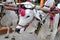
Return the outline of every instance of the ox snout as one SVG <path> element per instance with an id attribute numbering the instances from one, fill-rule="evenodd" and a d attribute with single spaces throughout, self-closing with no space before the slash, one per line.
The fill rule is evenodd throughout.
<path id="1" fill-rule="evenodd" d="M 15 30 L 18 34 L 20 31 L 20 29 L 16 28 Z"/>
<path id="2" fill-rule="evenodd" d="M 22 26 L 17 26 L 15 29 L 16 32 L 19 33 L 23 33 L 25 28 L 21 27 Z"/>

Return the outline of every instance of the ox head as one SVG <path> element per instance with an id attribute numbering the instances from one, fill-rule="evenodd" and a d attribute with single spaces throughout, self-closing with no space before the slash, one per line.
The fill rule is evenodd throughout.
<path id="1" fill-rule="evenodd" d="M 33 19 L 34 17 L 33 11 L 29 9 L 26 9 L 24 14 L 24 11 L 19 14 L 19 22 L 17 28 L 16 26 L 17 30 L 21 30 L 19 31 L 20 33 L 24 31 L 25 29 Z"/>
<path id="2" fill-rule="evenodd" d="M 8 4 L 15 5 L 15 4 L 14 0 L 6 0 L 6 4 Z"/>
<path id="3" fill-rule="evenodd" d="M 28 24 L 33 20 L 34 16 L 33 12 L 34 14 L 32 7 L 33 9 L 33 5 L 29 2 L 23 2 L 25 3 L 21 3 L 20 6 L 19 11 L 18 9 L 19 15 L 19 21 L 17 26 L 16 29 L 17 32 L 22 33 L 25 29 L 27 25 Z"/>
<path id="4" fill-rule="evenodd" d="M 36 6 L 29 2 L 25 2 L 23 3 L 20 4 L 20 8 L 18 12 L 19 12 L 19 20 L 18 24 L 16 28 L 16 30 L 18 33 L 22 33 L 27 27 L 25 26 L 28 26 L 32 21 L 33 19 L 34 21 L 34 17 L 35 17 L 40 20 L 41 20 L 39 16 L 41 16 L 39 14 L 39 10 L 37 13 L 35 9 L 32 9 Z M 22 6 L 21 7 L 21 5 L 22 5 Z"/>

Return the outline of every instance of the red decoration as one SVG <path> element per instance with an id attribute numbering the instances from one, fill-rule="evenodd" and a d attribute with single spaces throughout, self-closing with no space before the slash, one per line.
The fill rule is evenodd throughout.
<path id="1" fill-rule="evenodd" d="M 55 14 L 50 14 L 50 17 L 55 17 Z"/>
<path id="2" fill-rule="evenodd" d="M 19 14 L 19 15 L 24 16 L 25 16 L 25 9 L 21 8 L 18 10 Z"/>

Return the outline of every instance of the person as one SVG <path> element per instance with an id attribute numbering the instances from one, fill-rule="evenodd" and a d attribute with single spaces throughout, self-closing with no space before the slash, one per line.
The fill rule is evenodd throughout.
<path id="1" fill-rule="evenodd" d="M 44 8 L 41 8 L 44 12 L 45 10 L 49 12 L 50 12 L 52 7 L 54 8 L 56 6 L 56 9 L 58 9 L 55 11 L 55 13 L 59 13 L 59 15 L 60 15 L 59 11 L 60 12 L 60 4 L 59 4 L 60 3 L 60 0 L 54 0 L 54 5 L 51 7 L 50 8 L 46 8 L 44 9 Z M 59 26 L 60 26 L 60 16 L 59 16 Z M 49 4 L 50 5 L 51 3 Z M 47 10 L 47 9 L 49 9 Z"/>
<path id="2" fill-rule="evenodd" d="M 58 0 L 54 0 L 50 1 L 52 0 L 47 0 L 44 5 L 45 6 L 41 8 L 41 7 L 35 9 L 39 9 L 44 11 L 45 12 L 50 12 L 51 10 L 52 7 L 53 9 L 56 5 L 57 7 L 57 5 L 60 1 Z M 59 12 L 59 8 L 58 10 L 55 10 L 55 12 Z"/>
<path id="3" fill-rule="evenodd" d="M 56 15 L 60 15 L 59 11 L 60 12 L 60 0 L 52 0 L 53 3 L 53 6 L 52 3 L 50 2 L 50 4 L 48 4 L 49 3 L 48 1 L 50 1 L 50 0 L 47 0 L 46 3 L 44 4 L 44 6 L 48 6 L 48 7 L 39 8 L 45 12 L 51 12 L 52 9 L 56 14 L 55 16 L 56 17 Z M 60 23 L 60 16 L 58 17 L 59 20 L 58 21 L 59 21 L 59 23 Z M 48 4 L 48 5 L 45 4 Z M 48 3 L 47 3 L 48 2 Z M 51 5 L 51 6 L 50 5 Z M 54 10 L 55 10 L 55 11 Z M 58 13 L 58 14 L 57 14 Z M 60 24 L 59 24 L 60 25 Z"/>
<path id="4" fill-rule="evenodd" d="M 59 22 L 59 8 L 58 8 L 58 5 L 59 3 L 58 3 L 58 0 L 48 0 L 45 2 L 44 7 L 43 7 L 42 8 L 40 7 L 40 8 L 38 8 L 39 9 L 45 12 L 48 14 L 48 13 L 51 14 L 51 13 L 54 13 L 56 15 L 53 17 L 53 22 L 51 22 L 50 24 L 52 23 L 51 27 L 52 26 L 52 28 L 51 29 L 50 32 L 51 32 L 51 35 L 50 36 L 51 36 L 51 39 L 50 40 L 54 40 L 55 37 L 57 32 L 58 22 Z M 56 3 L 55 2 L 56 2 Z M 37 8 L 36 9 L 37 9 Z M 39 39 L 39 38 L 38 39 Z"/>

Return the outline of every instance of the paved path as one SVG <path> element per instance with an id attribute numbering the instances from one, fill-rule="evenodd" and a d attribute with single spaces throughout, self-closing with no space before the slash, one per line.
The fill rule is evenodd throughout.
<path id="1" fill-rule="evenodd" d="M 60 40 L 60 30 L 56 35 L 55 40 Z"/>
<path id="2" fill-rule="evenodd" d="M 28 33 L 28 34 L 25 33 L 21 34 L 15 33 L 15 39 L 18 40 L 37 40 L 36 38 L 36 34 L 35 36 L 33 32 L 33 34 Z M 8 39 L 3 38 L 6 36 L 4 35 L 0 35 L 0 40 L 11 40 L 11 38 L 13 34 L 14 33 L 10 34 L 10 38 Z M 58 32 L 55 38 L 55 40 L 60 40 L 60 32 Z M 40 39 L 39 38 L 39 40 L 40 40 Z"/>
<path id="3" fill-rule="evenodd" d="M 37 40 L 36 38 L 38 37 L 33 33 L 31 34 L 32 33 L 27 33 L 25 32 L 21 34 L 15 33 L 15 39 L 18 40 Z M 12 32 L 9 36 L 9 39 L 7 39 L 3 38 L 7 35 L 0 35 L 0 40 L 11 40 L 13 34 Z M 55 39 L 56 40 L 60 40 L 60 31 L 59 31 L 56 36 Z M 48 40 L 49 40 L 50 37 L 48 37 Z M 41 40 L 39 38 L 38 40 Z"/>
<path id="4" fill-rule="evenodd" d="M 35 36 L 33 35 L 35 34 L 29 34 L 31 33 L 24 35 L 26 34 L 19 34 L 15 33 L 15 39 L 18 40 L 36 40 Z M 0 40 L 11 40 L 11 38 L 13 34 L 14 33 L 10 34 L 10 38 L 8 39 L 3 38 L 6 36 L 4 35 L 0 35 Z"/>

